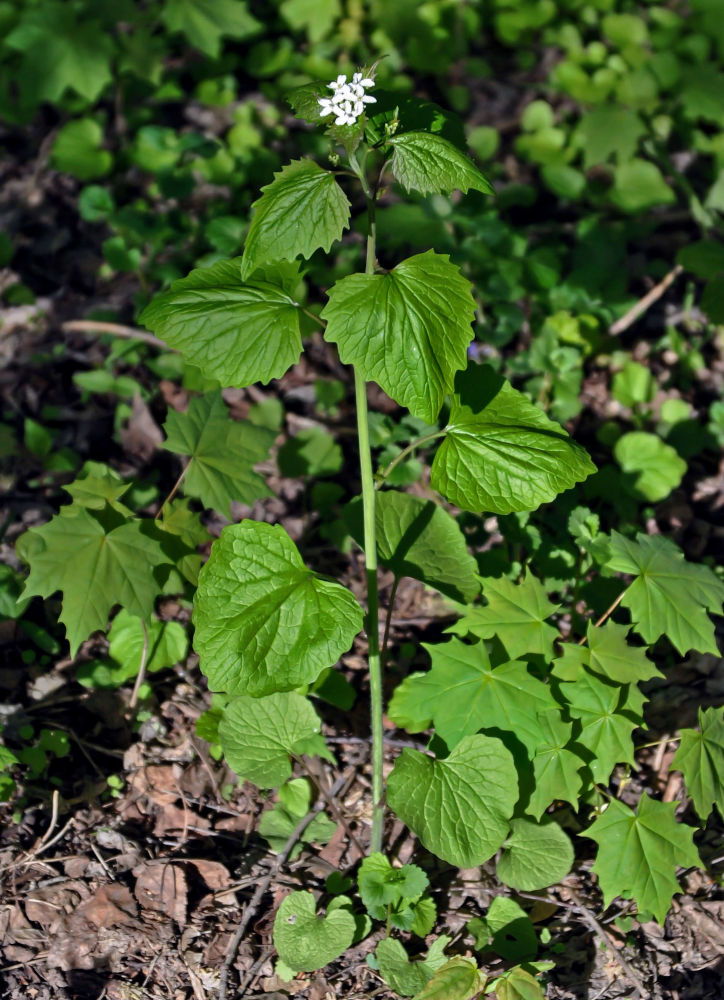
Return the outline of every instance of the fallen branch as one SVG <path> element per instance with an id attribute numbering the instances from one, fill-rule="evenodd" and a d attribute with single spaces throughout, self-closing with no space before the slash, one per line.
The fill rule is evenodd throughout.
<path id="1" fill-rule="evenodd" d="M 305 830 L 316 816 L 324 807 L 326 803 L 322 798 L 299 823 L 289 837 L 282 850 L 273 861 L 268 873 L 259 883 L 242 917 L 236 932 L 227 949 L 220 975 L 218 1000 L 226 1000 L 229 972 L 248 925 L 255 913 L 264 895 L 281 867 L 287 860 L 291 852 Z M 330 790 L 329 795 L 333 798 L 340 793 L 351 777 L 351 768 L 339 777 Z"/>
<path id="2" fill-rule="evenodd" d="M 667 290 L 683 270 L 682 265 L 676 265 L 667 275 L 644 296 L 623 316 L 613 323 L 609 329 L 610 335 L 618 335 L 622 333 L 635 323 L 643 313 L 647 311 Z"/>
<path id="3" fill-rule="evenodd" d="M 85 320 L 72 320 L 62 324 L 61 329 L 65 332 L 98 333 L 107 333 L 121 338 L 138 340 L 160 349 L 170 350 L 164 342 L 150 333 L 140 329 L 124 325 L 101 321 Z"/>

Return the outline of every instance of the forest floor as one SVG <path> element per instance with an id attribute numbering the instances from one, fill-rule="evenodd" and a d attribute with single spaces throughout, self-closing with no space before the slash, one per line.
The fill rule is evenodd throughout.
<path id="1" fill-rule="evenodd" d="M 68 751 L 23 787 L 23 808 L 6 805 L 0 810 L 0 996 L 23 1000 L 218 1000 L 228 979 L 227 997 L 385 998 L 394 996 L 365 961 L 375 935 L 323 971 L 283 982 L 274 975 L 271 933 L 275 909 L 289 889 L 321 887 L 328 872 L 353 866 L 361 855 L 349 833 L 364 846 L 369 830 L 369 741 L 364 696 L 349 714 L 327 709 L 324 728 L 345 779 L 338 800 L 344 821 L 327 847 L 304 849 L 297 860 L 281 866 L 257 830 L 259 817 L 275 800 L 245 783 L 237 785 L 227 767 L 213 758 L 193 727 L 210 702 L 195 656 L 154 678 L 153 697 L 139 727 L 129 705 L 130 689 L 92 690 L 77 682 L 77 665 L 105 652 L 105 638 L 90 638 L 73 661 L 51 646 L 49 665 L 22 655 L 29 645 L 13 621 L 0 625 L 0 695 L 5 723 L 66 734 Z M 135 279 L 97 280 L 99 241 L 76 219 L 73 187 L 38 161 L 13 166 L 6 175 L 0 208 L 29 239 L 13 267 L 26 270 L 41 291 L 34 305 L 5 308 L 0 316 L 0 391 L 5 412 L 35 419 L 52 407 L 57 444 L 140 477 L 156 469 L 162 486 L 172 484 L 176 473 L 173 458 L 159 449 L 164 406 L 183 409 L 189 398 L 176 385 L 164 382 L 150 407 L 139 400 L 117 443 L 113 440 L 115 399 L 96 395 L 83 403 L 71 375 L 103 365 L 110 339 L 61 329 L 98 305 L 129 316 Z M 724 892 L 703 870 L 688 870 L 664 927 L 629 919 L 625 901 L 604 911 L 588 853 L 559 887 L 518 897 L 546 942 L 539 956 L 554 961 L 547 987 L 550 1000 L 613 1000 L 637 996 L 658 1000 L 714 1000 L 724 994 Z M 672 801 L 679 794 L 678 775 L 669 773 L 677 728 L 696 724 L 696 705 L 720 701 L 724 693 L 724 665 L 713 657 L 693 654 L 649 687 L 648 733 L 637 742 L 663 741 L 640 755 L 641 767 L 631 775 L 631 794 L 648 787 Z M 490 865 L 461 873 L 433 859 L 389 816 L 386 841 L 393 856 L 421 864 L 430 876 L 439 916 L 436 931 L 462 939 L 466 920 L 481 915 L 501 888 Z M 45 473 L 23 457 L 3 466 L 2 561 L 18 566 L 12 543 L 26 528 L 45 522 L 63 501 L 64 473 Z M 391 634 L 393 650 L 441 635 L 445 610 L 424 587 L 407 581 L 399 590 Z M 314 378 L 320 374 L 348 378 L 321 341 L 274 387 L 292 421 L 303 426 L 311 420 Z M 272 498 L 234 512 L 282 524 L 302 547 L 308 517 L 299 483 L 277 477 Z M 362 642 L 341 661 L 347 678 L 364 694 L 364 650 Z M 698 849 L 709 862 L 722 853 L 722 822 L 712 818 Z M 341 568 L 345 584 L 364 597 L 363 566 L 353 553 Z M 692 531 L 708 515 L 678 493 L 671 502 Z M 259 390 L 225 393 L 233 414 L 242 417 Z M 389 727 L 389 765 L 400 745 L 424 745 Z M 168 599 L 161 608 L 163 618 L 188 621 L 188 610 Z M 721 509 L 711 503 L 703 538 L 721 530 Z M 338 426 L 351 423 L 351 411 L 342 405 Z M 382 602 L 389 596 L 389 579 L 382 575 Z M 267 885 L 255 906 L 251 900 L 261 884 Z M 332 556 L 314 552 L 317 566 Z M 489 971 L 503 967 L 491 955 Z M 346 461 L 354 478 L 354 453 Z M 235 940 L 242 919 L 246 930 Z"/>

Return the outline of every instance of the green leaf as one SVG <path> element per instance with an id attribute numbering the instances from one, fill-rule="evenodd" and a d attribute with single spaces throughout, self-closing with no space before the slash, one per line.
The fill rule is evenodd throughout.
<path id="1" fill-rule="evenodd" d="M 473 335 L 471 325 L 475 309 L 471 286 L 447 256 L 430 251 L 407 258 L 386 274 L 353 274 L 338 281 L 329 291 L 329 300 L 321 315 L 327 322 L 324 339 L 338 345 L 340 360 L 346 364 L 354 364 L 367 380 L 376 381 L 392 399 L 429 423 L 435 422 L 446 395 L 452 391 L 456 371 L 465 367 L 468 347 Z"/>
<path id="2" fill-rule="evenodd" d="M 504 844 L 496 869 L 498 877 L 504 884 L 521 891 L 532 891 L 552 885 L 560 881 L 570 872 L 574 859 L 574 850 L 570 839 L 557 823 L 549 819 L 537 823 L 523 817 L 511 821 L 511 834 Z"/>
<path id="3" fill-rule="evenodd" d="M 447 960 L 443 954 L 444 949 L 451 941 L 450 937 L 441 934 L 431 945 L 425 959 L 411 962 L 401 942 L 391 938 L 385 938 L 377 945 L 375 956 L 380 972 L 386 983 L 397 993 L 403 996 L 412 996 L 422 989 L 433 976 L 436 970 L 445 964 Z"/>
<path id="4" fill-rule="evenodd" d="M 440 135 L 428 132 L 403 132 L 389 138 L 389 145 L 393 148 L 392 171 L 396 179 L 408 191 L 415 189 L 423 194 L 436 193 L 449 193 L 459 188 L 465 194 L 470 189 L 493 195 L 494 189 L 488 180 L 469 158 L 454 145 Z"/>
<path id="5" fill-rule="evenodd" d="M 611 201 L 621 210 L 628 213 L 644 212 L 655 205 L 675 203 L 676 197 L 673 190 L 666 182 L 659 168 L 652 162 L 638 158 L 634 158 L 618 165 L 614 174 L 614 183 L 610 195 Z"/>
<path id="6" fill-rule="evenodd" d="M 144 535 L 141 521 L 128 521 L 109 506 L 96 514 L 72 503 L 41 528 L 32 528 L 25 535 L 24 551 L 32 568 L 23 595 L 49 597 L 57 591 L 64 592 L 60 620 L 65 624 L 71 656 L 75 656 L 81 642 L 95 630 L 105 629 L 112 608 L 119 605 L 143 620 L 149 619 L 160 587 L 153 570 L 169 562 L 158 541 Z"/>
<path id="7" fill-rule="evenodd" d="M 473 365 L 457 376 L 446 436 L 434 457 L 430 485 L 459 507 L 478 513 L 484 511 L 501 514 L 534 509 L 586 478 L 596 469 L 584 449 L 572 441 L 561 427 L 550 420 L 521 393 L 515 390 L 489 367 Z"/>
<path id="8" fill-rule="evenodd" d="M 418 899 L 429 885 L 429 881 L 423 870 L 416 865 L 407 864 L 395 869 L 382 853 L 373 853 L 363 860 L 358 873 L 358 885 L 361 898 L 366 907 L 380 907 Z"/>
<path id="9" fill-rule="evenodd" d="M 680 733 L 681 741 L 670 768 L 683 772 L 687 790 L 701 819 L 705 822 L 716 804 L 720 815 L 724 818 L 724 714 L 721 708 L 711 707 L 705 710 L 699 708 L 699 724 L 702 730 L 682 729 Z"/>
<path id="10" fill-rule="evenodd" d="M 342 955 L 351 944 L 355 933 L 355 918 L 347 909 L 341 908 L 328 911 L 325 917 L 317 914 L 314 894 L 304 891 L 291 892 L 282 902 L 275 917 L 273 936 L 274 944 L 281 959 L 292 971 L 314 971 L 323 967 Z"/>
<path id="11" fill-rule="evenodd" d="M 635 542 L 614 531 L 611 535 L 611 557 L 606 565 L 611 569 L 637 577 L 626 591 L 621 603 L 630 610 L 636 631 L 651 645 L 664 633 L 682 655 L 692 649 L 718 655 L 713 625 L 706 612 L 720 615 L 724 594 L 724 584 L 705 566 L 688 562 L 674 543 L 660 535 L 650 536 L 638 533 Z"/>
<path id="12" fill-rule="evenodd" d="M 456 956 L 435 972 L 432 978 L 415 998 L 415 1000 L 468 1000 L 478 994 L 484 988 L 487 978 L 484 974 L 479 971 L 476 964 L 472 959 L 461 956 Z"/>
<path id="13" fill-rule="evenodd" d="M 275 174 L 272 182 L 262 188 L 262 196 L 253 204 L 254 211 L 241 263 L 241 277 L 245 278 L 261 265 L 282 260 L 292 260 L 301 255 L 306 259 L 319 247 L 328 252 L 333 242 L 340 239 L 349 222 L 350 204 L 331 172 L 322 168 L 308 158 L 292 161 Z"/>
<path id="14" fill-rule="evenodd" d="M 324 668 L 332 666 L 349 647 L 362 626 L 362 612 L 354 596 L 341 585 L 319 577 L 305 566 L 298 550 L 282 527 L 247 520 L 224 529 L 200 575 L 193 619 L 196 630 L 195 646 L 211 689 L 258 696 L 313 683 Z"/>
<path id="15" fill-rule="evenodd" d="M 676 258 L 677 263 L 702 278 L 711 279 L 724 272 L 724 246 L 721 242 L 710 240 L 700 240 L 687 245 L 680 250 Z"/>
<path id="16" fill-rule="evenodd" d="M 262 477 L 252 470 L 254 465 L 268 458 L 270 448 L 276 436 L 273 432 L 246 421 L 233 421 L 218 389 L 199 398 L 192 398 L 185 414 L 170 409 L 164 427 L 167 437 L 163 448 L 174 453 L 190 456 L 183 482 L 183 490 L 188 495 L 200 499 L 204 506 L 228 514 L 231 500 L 251 505 L 260 498 L 272 495 Z"/>
<path id="17" fill-rule="evenodd" d="M 444 509 L 431 501 L 393 490 L 387 490 L 376 493 L 376 529 L 379 560 L 399 578 L 407 576 L 421 581 L 457 601 L 472 601 L 480 591 L 475 572 L 478 563 L 468 552 L 465 537 L 455 519 Z M 363 538 L 363 512 L 361 498 L 357 497 L 345 507 L 344 519 L 353 537 L 361 545 Z"/>
<path id="18" fill-rule="evenodd" d="M 431 656 L 432 668 L 428 674 L 412 674 L 398 687 L 388 709 L 389 716 L 400 725 L 395 707 L 399 692 L 405 712 L 422 717 L 427 714 L 425 729 L 433 721 L 437 732 L 449 747 L 454 747 L 463 738 L 485 728 L 497 728 L 515 733 L 532 754 L 541 736 L 536 713 L 556 706 L 547 687 L 529 673 L 524 662 L 513 661 L 491 669 L 487 650 L 482 642 L 470 645 L 454 639 L 447 643 L 434 645 L 422 644 Z"/>
<path id="19" fill-rule="evenodd" d="M 188 638 L 185 630 L 181 624 L 175 621 L 163 622 L 152 618 L 145 623 L 148 637 L 146 668 L 148 672 L 155 672 L 174 665 L 185 659 L 188 651 Z M 137 675 L 141 662 L 145 638 L 142 621 L 122 608 L 114 619 L 108 635 L 110 657 L 122 668 L 126 679 Z"/>
<path id="20" fill-rule="evenodd" d="M 677 453 L 674 448 L 664 442 L 655 434 L 639 431 L 633 431 L 622 435 L 614 444 L 614 455 L 623 472 L 630 474 L 633 478 L 630 488 L 633 493 L 651 502 L 657 502 L 667 497 L 671 491 L 679 486 L 687 469 L 687 464 Z"/>
<path id="21" fill-rule="evenodd" d="M 572 725 L 563 721 L 557 709 L 538 713 L 538 724 L 541 735 L 533 756 L 534 784 L 526 811 L 538 820 L 548 807 L 556 800 L 568 801 L 577 810 L 578 798 L 583 782 L 579 772 L 584 765 L 583 759 L 567 748 L 572 732 Z"/>
<path id="22" fill-rule="evenodd" d="M 469 868 L 487 861 L 504 842 L 518 795 L 518 779 L 512 756 L 499 739 L 479 735 L 464 737 L 445 760 L 434 760 L 419 751 L 405 749 L 397 760 L 388 780 L 388 801 L 391 808 L 412 830 L 428 850 L 453 865 Z"/>
<path id="23" fill-rule="evenodd" d="M 505 578 L 481 578 L 483 593 L 488 605 L 470 607 L 448 631 L 461 635 L 471 634 L 484 639 L 490 639 L 497 635 L 511 659 L 527 654 L 541 654 L 549 659 L 553 654 L 553 643 L 558 635 L 558 630 L 544 621 L 558 610 L 559 606 L 551 604 L 540 581 L 527 570 L 523 582 L 516 583 Z"/>
<path id="24" fill-rule="evenodd" d="M 587 629 L 587 642 L 589 653 L 587 664 L 593 671 L 621 684 L 634 683 L 664 676 L 647 656 L 645 647 L 631 646 L 625 639 L 631 627 L 617 624 L 609 619 L 603 626 L 597 627 L 589 621 Z"/>
<path id="25" fill-rule="evenodd" d="M 214 59 L 220 55 L 222 37 L 241 39 L 252 37 L 260 31 L 263 26 L 249 13 L 246 3 L 241 0 L 166 0 L 161 16 L 169 31 L 179 31 L 184 33 L 192 46 Z"/>
<path id="26" fill-rule="evenodd" d="M 516 901 L 507 896 L 495 896 L 484 918 L 475 918 L 467 923 L 466 930 L 475 937 L 475 950 L 484 951 L 492 950 L 507 960 L 517 962 L 534 958 L 537 952 L 538 944 L 535 929 L 530 918 Z"/>
<path id="27" fill-rule="evenodd" d="M 23 96 L 38 102 L 45 100 L 56 104 L 67 89 L 71 89 L 89 102 L 95 101 L 112 78 L 111 61 L 114 50 L 112 39 L 98 20 L 87 16 L 87 11 L 79 18 L 73 5 L 45 0 L 41 7 L 22 5 L 22 18 L 14 29 L 4 38 L 5 45 L 24 54 L 18 80 L 23 89 Z"/>
<path id="28" fill-rule="evenodd" d="M 606 784 L 615 765 L 624 762 L 634 764 L 633 746 L 631 735 L 637 724 L 635 720 L 621 713 L 622 687 L 601 679 L 585 668 L 575 681 L 561 684 L 561 690 L 568 703 L 568 710 L 571 717 L 580 720 L 582 729 L 575 741 L 594 754 L 595 758 L 589 765 L 595 781 Z"/>
<path id="29" fill-rule="evenodd" d="M 309 812 L 311 804 L 311 789 L 309 781 L 304 777 L 290 780 L 278 789 L 279 802 L 270 810 L 263 813 L 259 821 L 258 832 L 269 842 L 271 849 L 278 853 L 282 851 L 301 820 Z M 288 856 L 290 861 L 295 859 L 301 852 L 303 843 L 315 843 L 323 845 L 329 842 L 337 827 L 323 812 L 319 812 L 300 835 L 298 843 L 294 846 Z"/>
<path id="30" fill-rule="evenodd" d="M 67 123 L 59 132 L 52 147 L 51 158 L 56 169 L 69 173 L 81 180 L 88 180 L 106 175 L 112 167 L 113 159 L 109 152 L 100 148 L 103 138 L 103 130 L 95 120 L 90 118 L 82 118 Z"/>
<path id="31" fill-rule="evenodd" d="M 301 695 L 294 692 L 280 692 L 260 698 L 242 696 L 234 699 L 226 706 L 218 728 L 218 734 L 226 762 L 237 774 L 261 788 L 279 787 L 290 777 L 292 770 L 289 757 L 308 753 L 316 740 L 323 751 L 324 745 L 320 735 L 321 723 L 311 703 Z"/>
<path id="32" fill-rule="evenodd" d="M 329 33 L 334 24 L 341 14 L 340 0 L 285 0 L 279 8 L 286 22 L 295 30 L 305 29 L 311 43 L 316 44 Z"/>
<path id="33" fill-rule="evenodd" d="M 342 449 L 330 433 L 319 427 L 309 427 L 302 429 L 293 437 L 284 442 L 277 454 L 278 465 L 282 475 L 294 478 L 306 476 L 317 478 L 336 475 L 342 469 L 343 459 Z"/>
<path id="34" fill-rule="evenodd" d="M 674 813 L 678 803 L 657 802 L 643 794 L 639 802 L 637 813 L 618 800 L 613 799 L 584 835 L 596 841 L 599 847 L 593 870 L 598 876 L 606 907 L 618 894 L 631 894 L 636 901 L 640 911 L 652 913 L 660 924 L 664 921 L 674 893 L 681 891 L 675 876 L 677 865 L 700 867 L 700 860 L 693 840 L 694 828 L 676 821 Z"/>
<path id="35" fill-rule="evenodd" d="M 238 259 L 218 261 L 209 267 L 194 270 L 185 278 L 173 282 L 169 290 L 155 297 L 141 314 L 140 321 L 170 346 L 179 351 L 188 363 L 199 368 L 205 377 L 214 380 L 227 387 L 246 387 L 258 381 L 265 383 L 284 374 L 289 367 L 298 361 L 302 349 L 297 306 L 287 292 L 265 280 L 241 283 Z"/>
<path id="36" fill-rule="evenodd" d="M 121 514 L 131 516 L 131 511 L 126 506 L 118 502 L 131 486 L 131 482 L 124 482 L 116 471 L 102 463 L 90 462 L 85 463 L 80 473 L 73 482 L 62 487 L 72 498 L 76 503 L 91 510 L 102 510 L 107 503 Z"/>
<path id="37" fill-rule="evenodd" d="M 608 161 L 615 156 L 619 163 L 623 163 L 631 159 L 636 151 L 639 139 L 646 133 L 646 129 L 640 117 L 635 111 L 615 105 L 605 105 L 588 111 L 581 119 L 577 131 L 577 137 L 583 149 L 583 166 L 586 171 L 591 167 Z"/>
<path id="38" fill-rule="evenodd" d="M 517 966 L 503 977 L 495 980 L 495 995 L 498 1000 L 545 1000 L 545 995 L 542 987 L 538 980 L 521 966 Z"/>

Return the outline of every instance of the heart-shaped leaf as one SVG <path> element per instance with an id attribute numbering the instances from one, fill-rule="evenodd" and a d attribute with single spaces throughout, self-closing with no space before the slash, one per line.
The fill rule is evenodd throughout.
<path id="1" fill-rule="evenodd" d="M 231 701 L 226 707 L 218 727 L 218 737 L 227 763 L 240 776 L 263 788 L 279 787 L 291 776 L 290 755 L 324 753 L 325 747 L 321 732 L 321 723 L 309 701 L 300 694 L 293 692 L 279 692 L 260 698 L 242 696 Z"/>
<path id="2" fill-rule="evenodd" d="M 416 995 L 415 1000 L 469 1000 L 484 989 L 486 981 L 486 976 L 480 972 L 474 960 L 461 956 L 457 956 L 449 961 L 437 971 L 420 993 Z"/>
<path id="3" fill-rule="evenodd" d="M 447 758 L 437 761 L 416 750 L 404 749 L 388 779 L 388 800 L 391 808 L 413 831 L 428 850 L 453 865 L 469 868 L 488 860 L 504 842 L 518 796 L 518 779 L 512 756 L 499 739 L 474 734 L 461 740 Z"/>
<path id="4" fill-rule="evenodd" d="M 306 567 L 297 548 L 282 527 L 247 520 L 224 529 L 200 575 L 193 618 L 196 629 L 195 647 L 212 690 L 235 694 L 250 694 L 256 697 L 313 683 L 324 669 L 333 665 L 362 628 L 362 610 L 352 594 L 339 584 L 322 578 Z"/>
<path id="5" fill-rule="evenodd" d="M 314 895 L 310 892 L 296 891 L 291 893 L 282 901 L 275 918 L 273 934 L 274 944 L 282 961 L 295 972 L 310 972 L 320 969 L 342 955 L 351 944 L 355 933 L 355 918 L 346 908 L 335 909 L 323 916 L 317 914 Z"/>
<path id="6" fill-rule="evenodd" d="M 511 834 L 505 844 L 497 865 L 497 875 L 503 883 L 518 890 L 531 891 L 557 883 L 569 873 L 574 859 L 574 852 L 570 839 L 557 823 L 549 819 L 539 823 L 528 819 L 518 818 L 511 821 Z"/>

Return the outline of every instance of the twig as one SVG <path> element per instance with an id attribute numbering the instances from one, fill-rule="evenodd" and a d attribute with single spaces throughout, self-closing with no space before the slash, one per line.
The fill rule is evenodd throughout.
<path id="1" fill-rule="evenodd" d="M 282 850 L 273 861 L 269 871 L 259 884 L 245 910 L 236 932 L 227 949 L 220 975 L 218 1000 L 226 1000 L 229 972 L 247 928 L 271 882 L 287 859 L 304 831 L 316 816 L 324 807 L 324 802 L 320 800 L 299 823 L 289 837 Z M 336 795 L 345 787 L 351 776 L 351 768 L 338 778 L 329 793 L 332 797 Z"/>
<path id="2" fill-rule="evenodd" d="M 145 621 L 141 620 L 144 638 L 139 669 L 134 686 L 129 704 L 131 710 L 135 709 L 139 696 L 140 689 L 145 680 L 147 667 L 149 640 L 148 631 Z"/>
<path id="3" fill-rule="evenodd" d="M 566 885 L 567 891 L 576 905 L 576 909 L 590 929 L 605 943 L 611 947 L 615 958 L 621 968 L 633 983 L 637 996 L 646 997 L 647 993 L 644 984 L 639 975 L 623 956 L 617 947 L 613 938 L 606 929 L 585 906 L 575 890 Z"/>
<path id="4" fill-rule="evenodd" d="M 609 333 L 614 336 L 622 333 L 635 323 L 641 315 L 649 309 L 667 290 L 683 270 L 682 265 L 676 265 L 667 275 L 644 296 L 623 316 L 609 327 Z"/>
<path id="5" fill-rule="evenodd" d="M 172 501 L 179 489 L 191 465 L 193 459 L 189 459 L 184 466 L 181 473 L 156 513 L 154 520 L 161 518 L 166 505 Z"/>
<path id="6" fill-rule="evenodd" d="M 51 817 L 49 827 L 41 839 L 38 845 L 38 851 L 42 848 L 44 844 L 48 841 L 56 827 L 59 813 L 59 793 L 58 789 L 55 789 L 52 794 Z"/>
<path id="7" fill-rule="evenodd" d="M 622 600 L 628 588 L 625 588 L 618 596 L 604 613 L 594 624 L 596 628 L 602 625 L 616 609 Z M 584 645 L 588 638 L 584 636 L 579 640 L 578 645 Z"/>
<path id="8" fill-rule="evenodd" d="M 245 975 L 241 980 L 237 992 L 238 996 L 242 996 L 246 988 L 258 974 L 263 965 L 270 958 L 274 950 L 272 946 L 265 950 L 257 961 L 253 964 Z"/>
<path id="9" fill-rule="evenodd" d="M 322 774 L 315 774 L 310 764 L 303 756 L 297 759 L 315 787 L 318 793 L 325 801 L 337 822 L 341 824 L 345 831 L 349 839 L 359 851 L 361 857 L 365 856 L 365 850 L 349 826 L 346 819 L 338 807 L 334 796 L 326 787 L 324 783 L 324 778 Z"/>
<path id="10" fill-rule="evenodd" d="M 123 339 L 130 339 L 139 340 L 163 350 L 171 350 L 163 341 L 146 331 L 125 325 L 102 321 L 84 320 L 72 320 L 63 323 L 60 328 L 65 332 L 98 333 L 107 333 Z"/>

